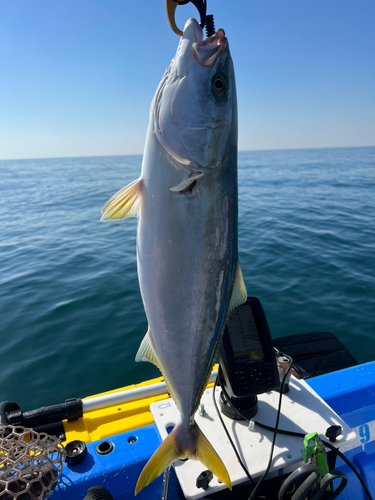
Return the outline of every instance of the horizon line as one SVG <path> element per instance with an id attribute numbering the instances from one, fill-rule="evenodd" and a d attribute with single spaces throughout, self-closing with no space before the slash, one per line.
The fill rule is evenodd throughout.
<path id="1" fill-rule="evenodd" d="M 0 158 L 0 161 L 17 161 L 40 160 L 67 159 L 86 158 L 102 158 L 115 157 L 140 156 L 142 157 L 144 153 L 138 153 L 136 154 L 118 154 L 88 155 L 66 156 L 54 156 L 22 158 Z M 368 145 L 366 146 L 337 146 L 315 147 L 301 147 L 293 148 L 259 149 L 244 149 L 238 150 L 238 153 L 253 152 L 266 152 L 289 151 L 301 151 L 335 149 L 357 149 L 374 148 L 375 145 Z"/>

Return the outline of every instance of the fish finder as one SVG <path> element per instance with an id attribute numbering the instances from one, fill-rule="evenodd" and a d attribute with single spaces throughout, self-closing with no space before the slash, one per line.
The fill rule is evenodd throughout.
<path id="1" fill-rule="evenodd" d="M 248 297 L 246 302 L 232 311 L 226 325 L 219 350 L 219 382 L 224 391 L 221 392 L 220 401 L 222 412 L 231 418 L 238 419 L 243 418 L 234 409 L 230 402 L 249 418 L 255 415 L 257 411 L 257 395 L 280 388 L 280 379 L 272 339 L 264 311 L 259 300 L 255 297 Z"/>

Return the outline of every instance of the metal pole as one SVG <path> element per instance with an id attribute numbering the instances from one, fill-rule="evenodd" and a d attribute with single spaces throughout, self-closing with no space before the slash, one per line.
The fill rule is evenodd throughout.
<path id="1" fill-rule="evenodd" d="M 165 394 L 168 390 L 165 382 L 162 382 L 153 384 L 106 395 L 91 398 L 82 400 L 83 414 L 93 411 L 110 407 L 111 406 L 118 405 L 146 398 Z M 209 382 L 214 382 L 216 378 L 218 371 L 214 370 L 211 374 Z"/>

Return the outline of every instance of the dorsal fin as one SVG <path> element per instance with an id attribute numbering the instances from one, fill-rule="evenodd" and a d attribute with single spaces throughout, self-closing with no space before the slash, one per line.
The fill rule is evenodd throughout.
<path id="1" fill-rule="evenodd" d="M 231 296 L 225 318 L 224 325 L 225 326 L 227 322 L 231 312 L 237 307 L 247 301 L 247 294 L 246 287 L 244 282 L 241 267 L 238 261 L 236 269 Z M 206 387 L 208 383 L 213 367 L 214 363 L 220 347 L 220 342 L 216 345 L 216 350 L 213 354 L 212 361 L 209 369 L 206 375 L 206 378 L 204 383 L 204 387 Z M 198 410 L 199 400 L 196 406 L 194 412 Z"/>
<path id="2" fill-rule="evenodd" d="M 227 316 L 227 320 L 230 314 L 235 308 L 247 301 L 247 292 L 243 277 L 241 267 L 238 261 L 234 280 L 232 292 L 228 309 Z"/>
<path id="3" fill-rule="evenodd" d="M 124 218 L 137 216 L 139 209 L 141 200 L 142 188 L 142 181 L 140 178 L 118 191 L 114 196 L 113 195 L 103 207 L 101 221 L 116 220 L 124 219 Z"/>

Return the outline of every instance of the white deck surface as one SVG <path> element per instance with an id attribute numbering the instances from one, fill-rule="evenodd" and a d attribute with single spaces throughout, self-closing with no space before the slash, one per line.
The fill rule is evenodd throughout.
<path id="1" fill-rule="evenodd" d="M 356 440 L 356 433 L 348 427 L 334 411 L 302 380 L 298 380 L 292 377 L 289 392 L 283 396 L 279 429 L 295 431 L 305 433 L 318 432 L 322 439 L 327 440 L 324 435 L 327 428 L 332 425 L 342 425 L 342 434 L 334 445 L 347 446 Z M 273 433 L 263 430 L 256 426 L 251 431 L 245 421 L 234 421 L 224 416 L 223 418 L 244 462 L 253 478 L 261 476 L 267 467 Z M 206 415 L 200 416 L 198 411 L 194 419 L 226 465 L 233 485 L 237 485 L 248 480 L 235 456 L 217 415 L 212 399 L 212 389 L 207 389 L 203 394 L 201 402 L 204 406 Z M 187 499 L 197 499 L 225 488 L 214 476 L 207 490 L 196 488 L 196 479 L 206 468 L 200 462 L 189 460 L 184 462 L 178 461 L 174 463 L 176 473 L 182 489 Z M 303 446 L 302 438 L 278 435 L 276 441 L 270 473 L 279 474 L 294 470 L 296 464 L 302 461 L 301 454 Z M 179 413 L 172 399 L 156 402 L 150 407 L 160 434 L 164 440 L 167 435 L 167 428 L 176 424 L 179 419 Z M 270 392 L 258 396 L 258 413 L 252 419 L 273 427 L 275 423 L 279 396 L 278 392 Z M 220 388 L 217 388 L 215 396 L 219 406 Z"/>

